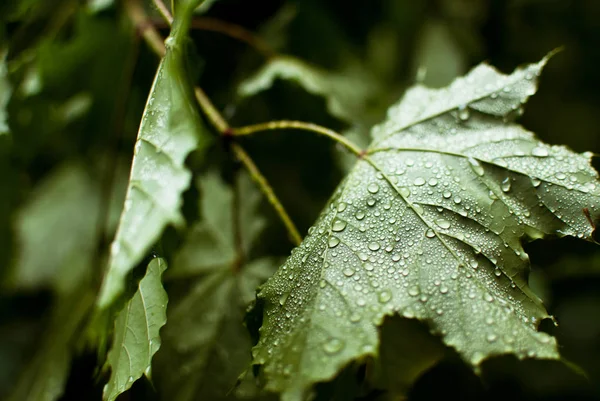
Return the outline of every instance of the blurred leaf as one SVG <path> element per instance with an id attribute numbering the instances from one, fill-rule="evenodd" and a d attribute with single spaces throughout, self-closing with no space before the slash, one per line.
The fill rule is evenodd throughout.
<path id="1" fill-rule="evenodd" d="M 388 120 L 373 129 L 373 143 L 336 192 L 307 237 L 275 275 L 260 290 L 259 297 L 264 307 L 259 344 L 253 349 L 254 363 L 261 366 L 268 390 L 281 393 L 284 400 L 301 400 L 314 383 L 331 379 L 344 365 L 358 358 L 376 354 L 378 344 L 377 329 L 386 315 L 398 314 L 424 321 L 475 368 L 490 355 L 514 354 L 519 358 L 559 359 L 555 338 L 536 330 L 538 322 L 549 316 L 540 301 L 527 286 L 528 258 L 521 246 L 521 241 L 553 235 L 591 239 L 592 228 L 581 210 L 587 206 L 595 217 L 600 213 L 600 187 L 597 173 L 590 165 L 591 154 L 577 155 L 564 147 L 545 145 L 513 121 L 528 97 L 536 91 L 536 79 L 547 59 L 506 76 L 483 64 L 445 89 L 435 90 L 418 86 L 409 90 L 401 102 L 389 108 Z"/>
<path id="2" fill-rule="evenodd" d="M 0 55 L 0 136 L 9 133 L 8 118 L 7 110 L 6 109 L 12 93 L 12 88 L 8 78 L 8 74 L 6 64 L 6 53 Z"/>
<path id="3" fill-rule="evenodd" d="M 99 12 L 113 6 L 114 2 L 114 0 L 88 0 L 87 3 L 87 7 L 90 12 L 93 13 Z"/>
<path id="4" fill-rule="evenodd" d="M 373 369 L 376 382 L 382 388 L 394 395 L 391 399 L 396 399 L 400 396 L 405 396 L 412 385 L 422 374 L 442 359 L 446 351 L 444 346 L 440 340 L 429 333 L 425 325 L 413 319 L 406 319 L 395 316 L 385 318 L 380 330 L 380 348 L 378 352 L 378 356 Z"/>
<path id="5" fill-rule="evenodd" d="M 417 53 L 414 61 L 417 74 L 417 81 L 422 84 L 429 87 L 440 87 L 448 85 L 458 76 L 462 75 L 465 71 L 465 61 L 460 49 L 454 41 L 452 36 L 447 26 L 439 21 L 433 20 L 427 22 L 422 28 L 421 34 L 418 43 Z"/>
<path id="6" fill-rule="evenodd" d="M 276 79 L 288 80 L 296 83 L 311 94 L 322 96 L 326 99 L 328 110 L 334 116 L 348 123 L 363 122 L 368 114 L 368 103 L 377 93 L 378 88 L 376 82 L 364 73 L 353 72 L 337 73 L 331 72 L 309 65 L 298 59 L 287 56 L 280 56 L 272 59 L 253 76 L 244 81 L 240 86 L 238 92 L 243 97 L 248 97 L 270 88 Z"/>
<path id="7" fill-rule="evenodd" d="M 70 365 L 77 332 L 83 320 L 93 303 L 94 296 L 87 288 L 83 287 L 57 299 L 48 327 L 44 331 L 37 351 L 32 360 L 21 374 L 8 401 L 53 401 L 58 399 L 63 393 L 70 370 Z"/>
<path id="8" fill-rule="evenodd" d="M 272 274 L 277 265 L 278 259 L 265 257 L 249 260 L 250 251 L 264 226 L 264 220 L 256 211 L 262 197 L 246 174 L 238 176 L 234 188 L 229 187 L 214 173 L 209 173 L 197 181 L 202 194 L 201 209 L 203 219 L 192 228 L 181 250 L 174 259 L 169 278 L 177 278 L 179 284 L 188 283 L 189 289 L 178 299 L 172 299 L 168 314 L 168 323 L 163 332 L 163 346 L 154 361 L 155 380 L 160 393 L 166 398 L 176 401 L 189 401 L 201 399 L 216 400 L 243 398 L 253 398 L 258 390 L 249 386 L 242 386 L 228 395 L 233 388 L 239 375 L 250 363 L 251 340 L 242 325 L 245 308 L 254 297 L 256 287 Z"/>
<path id="9" fill-rule="evenodd" d="M 203 0 L 200 5 L 196 7 L 195 11 L 195 14 L 203 14 L 209 11 L 209 9 L 219 0 Z"/>
<path id="10" fill-rule="evenodd" d="M 115 321 L 115 330 L 111 349 L 108 354 L 108 364 L 111 369 L 111 376 L 104 388 L 103 399 L 112 401 L 116 399 L 118 395 L 128 390 L 132 385 L 134 381 L 145 375 L 150 379 L 151 360 L 162 344 L 159 332 L 166 322 L 167 294 L 163 288 L 161 280 L 162 274 L 167 267 L 165 261 L 159 258 L 155 258 L 149 263 L 146 274 L 139 283 L 137 291 L 118 314 Z"/>
<path id="11" fill-rule="evenodd" d="M 123 290 L 125 277 L 143 257 L 168 224 L 180 225 L 183 223 L 180 213 L 181 195 L 189 185 L 191 175 L 184 165 L 185 159 L 192 150 L 197 150 L 200 155 L 206 148 L 210 140 L 209 134 L 200 118 L 185 67 L 183 45 L 185 41 L 185 32 L 173 30 L 175 35 L 166 40 L 170 45 L 164 58 L 159 67 L 142 119 L 134 152 L 131 174 L 124 207 L 116 236 L 112 244 L 108 270 L 100 293 L 99 304 L 100 308 L 107 308 Z"/>
<path id="12" fill-rule="evenodd" d="M 36 290 L 44 287 L 53 289 L 59 293 L 69 293 L 82 284 L 83 280 L 89 276 L 92 261 L 96 254 L 96 243 L 98 232 L 100 205 L 100 191 L 95 182 L 82 166 L 77 164 L 68 164 L 57 169 L 38 186 L 30 199 L 18 212 L 15 219 L 15 227 L 17 250 L 11 274 L 6 285 L 13 289 Z"/>

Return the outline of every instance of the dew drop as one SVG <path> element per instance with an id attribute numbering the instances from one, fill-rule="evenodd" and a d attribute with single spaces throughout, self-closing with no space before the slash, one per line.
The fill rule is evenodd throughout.
<path id="1" fill-rule="evenodd" d="M 289 292 L 285 292 L 287 293 L 282 294 L 279 299 L 279 304 L 282 306 L 284 306 L 288 298 L 290 293 Z"/>
<path id="2" fill-rule="evenodd" d="M 324 351 L 329 354 L 335 354 L 341 351 L 344 347 L 344 343 L 340 339 L 334 338 L 330 338 L 323 346 Z"/>
<path id="3" fill-rule="evenodd" d="M 531 154 L 532 156 L 539 157 L 547 157 L 549 154 L 547 149 L 543 147 L 536 147 L 532 149 Z"/>
<path id="4" fill-rule="evenodd" d="M 376 251 L 380 249 L 380 244 L 377 242 L 373 241 L 368 244 L 368 248 L 372 251 Z"/>
<path id="5" fill-rule="evenodd" d="M 379 293 L 378 298 L 379 302 L 384 303 L 386 303 L 390 301 L 392 297 L 392 296 L 391 292 L 387 290 L 384 290 Z"/>
<path id="6" fill-rule="evenodd" d="M 355 217 L 357 220 L 361 220 L 364 219 L 365 215 L 364 211 L 360 210 L 359 210 L 355 213 Z"/>
<path id="7" fill-rule="evenodd" d="M 411 296 L 415 297 L 419 295 L 420 293 L 419 287 L 415 285 L 409 288 L 408 293 Z"/>
<path id="8" fill-rule="evenodd" d="M 470 112 L 467 106 L 463 105 L 458 107 L 458 116 L 460 120 L 464 121 L 468 120 L 470 116 Z"/>
<path id="9" fill-rule="evenodd" d="M 375 183 L 370 183 L 367 188 L 370 193 L 375 194 L 379 191 L 379 185 Z"/>
<path id="10" fill-rule="evenodd" d="M 475 159 L 469 156 L 468 161 L 473 171 L 479 176 L 483 176 L 484 174 L 484 170 L 480 163 Z"/>
<path id="11" fill-rule="evenodd" d="M 360 321 L 361 320 L 361 316 L 357 313 L 352 313 L 349 318 L 349 319 L 352 323 L 356 323 Z"/>
<path id="12" fill-rule="evenodd" d="M 449 191 L 444 191 L 442 195 L 443 195 L 444 198 L 449 199 L 452 195 L 453 194 Z"/>
<path id="13" fill-rule="evenodd" d="M 328 241 L 328 244 L 330 248 L 334 248 L 339 245 L 340 241 L 337 237 L 331 236 Z"/>
<path id="14" fill-rule="evenodd" d="M 450 228 L 451 224 L 446 220 L 442 219 L 439 219 L 435 220 L 435 222 L 439 227 L 443 229 L 447 229 Z"/>
<path id="15" fill-rule="evenodd" d="M 333 224 L 332 229 L 335 232 L 339 232 L 343 231 L 346 227 L 347 223 L 345 221 L 341 220 L 335 220 Z"/>
<path id="16" fill-rule="evenodd" d="M 509 177 L 507 177 L 502 181 L 501 186 L 502 191 L 506 193 L 510 191 L 511 187 L 511 181 Z"/>
<path id="17" fill-rule="evenodd" d="M 419 177 L 414 180 L 414 185 L 417 186 L 421 186 L 425 184 L 425 179 L 421 177 Z"/>
<path id="18" fill-rule="evenodd" d="M 343 270 L 343 274 L 347 277 L 349 277 L 353 276 L 355 272 L 354 271 L 353 269 L 347 268 Z"/>
<path id="19" fill-rule="evenodd" d="M 535 187 L 539 187 L 540 183 L 541 185 L 541 180 L 537 178 L 531 178 L 531 182 L 534 188 Z"/>
<path id="20" fill-rule="evenodd" d="M 438 184 L 438 180 L 435 178 L 431 178 L 430 180 L 429 178 L 428 184 L 433 187 L 434 187 Z"/>
<path id="21" fill-rule="evenodd" d="M 409 189 L 405 187 L 401 187 L 399 190 L 400 195 L 404 197 L 405 198 L 409 197 L 411 193 Z"/>
<path id="22" fill-rule="evenodd" d="M 427 238 L 433 238 L 435 237 L 435 233 L 434 230 L 430 229 L 428 229 L 425 234 Z"/>

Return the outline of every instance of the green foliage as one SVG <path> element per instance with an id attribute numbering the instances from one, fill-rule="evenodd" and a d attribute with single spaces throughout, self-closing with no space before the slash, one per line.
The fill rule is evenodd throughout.
<path id="1" fill-rule="evenodd" d="M 180 292 L 180 298 L 171 303 L 168 312 L 168 324 L 163 333 L 165 343 L 154 364 L 155 379 L 158 390 L 167 398 L 179 401 L 206 399 L 216 400 L 225 399 L 241 372 L 249 366 L 251 342 L 247 333 L 240 329 L 246 307 L 254 297 L 256 287 L 267 279 L 276 269 L 279 261 L 272 257 L 252 258 L 252 251 L 266 223 L 257 210 L 262 196 L 246 174 L 239 175 L 231 187 L 227 186 L 216 173 L 212 172 L 200 178 L 197 183 L 203 196 L 200 207 L 202 219 L 191 228 L 185 242 L 174 258 L 173 265 L 168 277 L 173 281 L 173 285 L 186 288 Z M 235 392 L 242 398 L 247 398 L 256 391 L 249 382 Z"/>
<path id="2" fill-rule="evenodd" d="M 134 381 L 140 378 L 143 374 L 150 378 L 152 358 L 160 347 L 161 341 L 158 331 L 166 324 L 167 295 L 162 286 L 162 275 L 166 268 L 166 264 L 161 258 L 156 258 L 149 263 L 146 274 L 139 283 L 138 288 L 133 296 L 115 318 L 115 328 L 112 343 L 112 347 L 107 356 L 107 362 L 111 370 L 111 376 L 104 390 L 104 398 L 112 401 L 120 394 L 129 389 Z"/>
<path id="3" fill-rule="evenodd" d="M 7 0 L 0 5 L 0 333 L 0 398 L 12 401 L 129 400 L 298 400 L 561 399 L 600 398 L 599 250 L 600 190 L 596 155 L 600 153 L 597 74 L 592 61 L 598 52 L 594 4 L 485 0 L 477 2 L 389 0 L 371 2 L 318 0 L 249 2 L 194 0 L 162 1 L 174 21 L 164 21 L 159 0 Z M 563 54 L 529 65 L 548 49 L 567 44 Z M 307 233 L 300 246 L 297 233 Z"/>
<path id="4" fill-rule="evenodd" d="M 99 298 L 100 308 L 107 308 L 123 290 L 125 277 L 146 254 L 168 224 L 182 225 L 182 218 L 179 211 L 181 204 L 181 194 L 189 185 L 191 174 L 184 166 L 185 157 L 193 150 L 201 152 L 207 147 L 210 139 L 195 106 L 193 95 L 185 67 L 184 43 L 186 31 L 182 30 L 173 34 L 167 40 L 168 45 L 166 54 L 158 69 L 144 112 L 134 152 L 134 156 L 125 203 L 118 230 L 111 249 L 108 271 Z"/>
<path id="5" fill-rule="evenodd" d="M 417 86 L 409 90 L 401 102 L 389 109 L 387 121 L 373 129 L 374 141 L 341 185 L 301 246 L 274 276 L 262 287 L 258 298 L 264 300 L 265 319 L 254 355 L 255 363 L 263 365 L 268 389 L 284 393 L 284 399 L 301 399 L 313 383 L 330 379 L 349 361 L 369 355 L 377 357 L 377 327 L 386 315 L 395 313 L 425 321 L 474 367 L 493 354 L 513 353 L 519 357 L 559 358 L 554 338 L 536 331 L 537 324 L 548 316 L 537 296 L 529 289 L 525 279 L 529 262 L 520 242 L 550 235 L 569 235 L 591 240 L 592 228 L 581 211 L 589 204 L 597 216 L 600 197 L 597 174 L 590 164 L 591 154 L 577 155 L 562 147 L 542 145 L 533 135 L 509 120 L 535 90 L 535 80 L 546 60 L 504 76 L 483 64 L 445 89 L 433 90 Z"/>

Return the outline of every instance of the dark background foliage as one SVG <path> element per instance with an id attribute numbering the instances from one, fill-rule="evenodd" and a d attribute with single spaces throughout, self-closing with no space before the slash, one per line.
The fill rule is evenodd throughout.
<path id="1" fill-rule="evenodd" d="M 550 144 L 565 144 L 577 151 L 600 152 L 600 78 L 596 70 L 600 60 L 600 2 L 589 0 L 385 0 L 363 1 L 333 0 L 275 1 L 219 0 L 206 15 L 237 24 L 257 33 L 277 52 L 292 55 L 334 72 L 355 64 L 375 77 L 385 89 L 374 106 L 377 117 L 419 77 L 430 85 L 443 86 L 484 59 L 506 73 L 525 63 L 537 61 L 552 49 L 564 46 L 564 50 L 552 59 L 542 76 L 539 93 L 530 101 L 520 122 Z M 89 291 L 96 291 L 101 275 L 102 260 L 114 229 L 112 199 L 118 199 L 131 156 L 141 113 L 158 61 L 132 27 L 118 1 L 96 12 L 89 5 L 102 2 L 66 0 L 7 0 L 0 7 L 0 50 L 7 50 L 8 72 L 14 91 L 8 106 L 10 135 L 0 137 L 0 271 L 5 282 L 20 248 L 14 229 L 17 212 L 49 174 L 70 163 L 82 163 L 101 199 L 97 238 L 92 247 L 94 258 Z M 538 361 L 517 362 L 509 356 L 485 362 L 482 382 L 457 359 L 451 358 L 420 377 L 410 394 L 410 399 L 421 400 L 445 397 L 456 399 L 600 399 L 600 253 L 595 245 L 567 239 L 528 244 L 533 267 L 531 283 L 560 325 L 543 325 L 557 336 L 564 358 L 586 370 L 588 381 L 561 364 Z M 272 90 L 250 99 L 239 99 L 236 86 L 264 63 L 264 57 L 246 45 L 218 33 L 197 29 L 191 31 L 195 47 L 194 66 L 199 83 L 234 126 L 285 118 L 309 121 L 340 130 L 346 125 L 327 113 L 325 101 L 293 84 L 278 81 Z M 335 146 L 325 139 L 290 131 L 242 140 L 303 233 L 307 231 L 343 175 Z M 17 291 L 6 283 L 0 296 L 0 399 L 5 396 L 42 336 L 55 293 L 43 287 Z M 96 375 L 96 352 L 85 348 L 73 364 L 63 400 L 100 399 L 103 380 Z M 292 249 L 283 227 L 266 203 L 263 208 L 270 221 L 256 253 L 284 255 Z M 198 160 L 191 154 L 188 165 L 196 172 L 231 158 L 218 141 L 208 160 Z M 149 383 L 141 380 L 122 400 L 158 399 Z M 186 193 L 184 211 L 189 220 L 196 218 L 195 190 Z M 180 241 L 176 233 L 167 231 L 163 243 L 166 258 Z M 149 9 L 162 33 L 168 34 L 157 13 Z M 239 168 L 232 162 L 225 162 L 229 169 Z"/>

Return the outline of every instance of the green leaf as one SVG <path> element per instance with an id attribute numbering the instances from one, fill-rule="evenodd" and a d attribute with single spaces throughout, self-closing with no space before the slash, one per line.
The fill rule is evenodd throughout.
<path id="1" fill-rule="evenodd" d="M 163 259 L 155 258 L 149 263 L 146 274 L 139 283 L 137 291 L 118 314 L 115 323 L 115 330 L 111 349 L 108 354 L 108 364 L 111 368 L 111 376 L 104 389 L 103 399 L 112 401 L 116 399 L 118 395 L 128 390 L 136 380 L 145 374 L 149 379 L 152 358 L 161 346 L 160 330 L 166 323 L 166 309 L 168 298 L 161 281 L 162 274 L 168 267 Z"/>
<path id="2" fill-rule="evenodd" d="M 474 368 L 491 355 L 514 354 L 520 359 L 530 357 L 559 359 L 555 338 L 536 330 L 539 320 L 549 317 L 542 304 L 527 286 L 528 258 L 520 243 L 551 235 L 591 239 L 592 228 L 581 209 L 588 208 L 594 217 L 600 212 L 600 184 L 589 153 L 579 155 L 561 146 L 545 145 L 511 119 L 521 114 L 523 102 L 536 91 L 536 79 L 547 59 L 506 76 L 483 64 L 445 89 L 435 90 L 418 86 L 409 90 L 400 103 L 390 108 L 387 121 L 373 129 L 374 142 L 342 183 L 307 237 L 272 278 L 260 290 L 264 319 L 259 342 L 253 351 L 255 365 L 261 365 L 268 390 L 281 393 L 284 400 L 301 399 L 314 383 L 331 379 L 344 365 L 358 358 L 377 354 L 379 326 L 387 314 L 422 320 Z"/>
<path id="3" fill-rule="evenodd" d="M 100 191 L 98 185 L 80 164 L 69 164 L 58 168 L 42 181 L 16 215 L 14 229 L 15 229 L 17 249 L 11 273 L 7 280 L 7 285 L 15 289 L 34 290 L 44 288 L 52 288 L 58 293 L 67 294 L 80 286 L 85 279 L 89 278 L 91 265 L 95 254 L 96 242 L 98 238 L 98 218 L 100 211 Z"/>
<path id="4" fill-rule="evenodd" d="M 375 81 L 363 72 L 350 70 L 338 73 L 321 69 L 290 56 L 279 56 L 272 59 L 252 76 L 241 83 L 238 89 L 238 94 L 243 97 L 253 96 L 270 88 L 277 79 L 293 81 L 299 85 L 308 92 L 315 95 L 322 96 L 326 99 L 328 111 L 334 116 L 346 122 L 357 123 L 368 120 L 369 102 L 373 100 L 379 89 Z"/>
<path id="5" fill-rule="evenodd" d="M 7 68 L 6 63 L 6 53 L 0 55 L 0 136 L 4 135 L 9 133 L 7 107 L 12 93 L 12 89 L 11 85 L 9 81 Z"/>
<path id="6" fill-rule="evenodd" d="M 159 237 L 165 227 L 170 224 L 181 225 L 183 220 L 179 210 L 181 205 L 181 195 L 189 185 L 191 174 L 184 165 L 186 157 L 192 150 L 196 150 L 201 154 L 207 147 L 210 137 L 198 113 L 191 85 L 186 75 L 184 46 L 186 30 L 181 25 L 187 23 L 175 21 L 172 34 L 167 40 L 167 52 L 159 67 L 142 119 L 135 148 L 129 184 L 117 234 L 112 244 L 108 270 L 99 298 L 99 308 L 107 308 L 123 290 L 125 276 L 144 256 Z M 184 4 L 181 10 L 184 19 L 189 17 L 189 11 L 186 15 Z"/>
<path id="7" fill-rule="evenodd" d="M 94 297 L 85 286 L 59 298 L 53 306 L 53 312 L 49 323 L 40 339 L 39 347 L 27 367 L 21 374 L 10 396 L 7 401 L 53 401 L 59 399 L 63 392 L 69 374 L 74 345 L 78 331 L 85 317 L 93 305 Z"/>
<path id="8" fill-rule="evenodd" d="M 157 355 L 153 366 L 157 388 L 166 398 L 176 401 L 188 401 L 201 399 L 214 400 L 226 399 L 233 388 L 240 373 L 249 366 L 251 341 L 242 324 L 246 306 L 255 297 L 255 289 L 274 272 L 278 262 L 275 258 L 264 257 L 248 260 L 250 252 L 266 221 L 258 215 L 257 207 L 262 197 L 246 174 L 237 177 L 235 188 L 227 187 L 215 173 L 208 173 L 197 182 L 202 194 L 201 211 L 204 219 L 193 226 L 182 248 L 173 261 L 169 279 L 177 278 L 175 284 L 188 287 L 181 298 L 172 299 L 168 314 L 169 323 L 163 332 L 163 346 Z M 240 386 L 229 398 L 253 396 L 251 387 Z"/>

